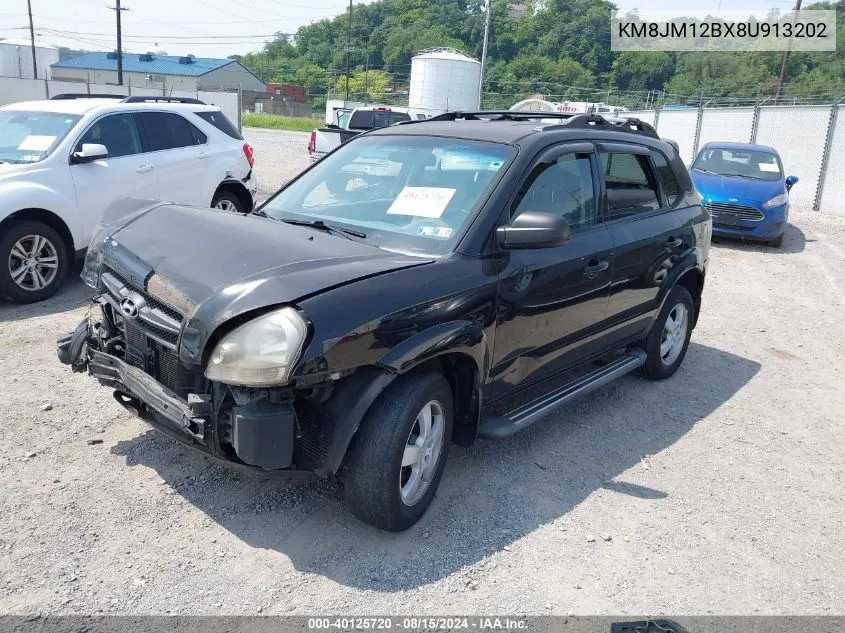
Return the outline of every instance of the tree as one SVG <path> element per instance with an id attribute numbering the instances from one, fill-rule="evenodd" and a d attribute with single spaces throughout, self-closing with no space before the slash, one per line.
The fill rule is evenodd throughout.
<path id="1" fill-rule="evenodd" d="M 349 91 L 350 95 L 355 95 L 355 99 L 372 100 L 377 100 L 383 96 L 390 82 L 390 78 L 385 72 L 378 70 L 366 70 L 362 67 L 357 67 L 351 75 L 349 79 Z M 345 75 L 338 78 L 336 88 L 338 94 L 345 94 L 346 90 L 346 77 Z"/>

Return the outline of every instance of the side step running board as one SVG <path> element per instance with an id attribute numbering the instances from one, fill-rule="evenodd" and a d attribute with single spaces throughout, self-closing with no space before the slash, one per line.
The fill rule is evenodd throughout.
<path id="1" fill-rule="evenodd" d="M 512 411 L 505 416 L 482 419 L 479 430 L 479 437 L 487 439 L 501 439 L 511 436 L 534 423 L 562 405 L 578 397 L 591 392 L 628 373 L 642 366 L 646 360 L 646 353 L 640 349 L 634 349 L 626 355 L 579 378 L 547 394 Z"/>

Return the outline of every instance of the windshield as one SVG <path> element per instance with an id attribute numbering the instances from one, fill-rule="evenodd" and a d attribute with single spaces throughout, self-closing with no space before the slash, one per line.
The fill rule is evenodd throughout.
<path id="1" fill-rule="evenodd" d="M 351 141 L 321 161 L 266 203 L 261 210 L 274 219 L 304 219 L 319 220 L 366 234 L 366 241 L 387 249 L 408 253 L 443 254 L 451 249 L 503 167 L 515 154 L 514 148 L 502 144 L 420 136 L 369 136 Z"/>
<path id="2" fill-rule="evenodd" d="M 710 148 L 702 151 L 692 166 L 692 170 L 720 175 L 743 177 L 771 181 L 781 180 L 783 176 L 779 159 L 774 153 L 758 150 L 745 150 Z"/>
<path id="3" fill-rule="evenodd" d="M 0 162 L 11 163 L 29 163 L 41 161 L 59 144 L 81 117 L 77 115 L 49 112 L 0 110 Z"/>

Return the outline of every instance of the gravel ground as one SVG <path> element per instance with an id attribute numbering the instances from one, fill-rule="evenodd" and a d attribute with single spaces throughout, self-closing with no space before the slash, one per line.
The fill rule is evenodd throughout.
<path id="1" fill-rule="evenodd" d="M 280 185 L 293 177 L 309 164 L 307 147 L 310 135 L 308 133 L 254 128 L 245 128 L 243 132 L 244 138 L 254 147 L 256 159 L 254 171 L 258 181 L 257 202 L 262 202 L 278 189 Z"/>
<path id="2" fill-rule="evenodd" d="M 89 293 L 75 278 L 52 300 L 32 306 L 0 305 L 0 480 L 0 613 L 360 614 L 545 613 L 568 614 L 841 614 L 845 609 L 845 440 L 842 360 L 845 356 L 845 218 L 796 213 L 783 250 L 726 242 L 715 245 L 702 316 L 684 365 L 673 379 L 658 384 L 633 376 L 624 378 L 506 442 L 481 441 L 471 449 L 453 449 L 437 499 L 419 525 L 402 534 L 383 533 L 357 522 L 344 508 L 331 481 L 270 481 L 233 471 L 181 447 L 123 411 L 91 377 L 71 374 L 55 357 L 55 338 L 81 320 Z M 262 182 L 281 181 L 305 164 L 307 135 L 248 129 Z"/>

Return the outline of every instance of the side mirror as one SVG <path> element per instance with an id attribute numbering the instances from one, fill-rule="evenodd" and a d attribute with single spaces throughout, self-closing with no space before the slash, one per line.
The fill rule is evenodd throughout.
<path id="1" fill-rule="evenodd" d="M 794 176 L 788 176 L 785 180 L 785 184 L 787 191 L 790 191 L 793 186 L 799 181 L 798 177 Z"/>
<path id="2" fill-rule="evenodd" d="M 82 144 L 81 151 L 77 151 L 72 154 L 72 159 L 74 163 L 88 163 L 105 158 L 107 157 L 108 153 L 106 146 L 99 144 L 92 144 L 86 143 Z"/>
<path id="3" fill-rule="evenodd" d="M 561 215 L 544 212 L 527 211 L 522 213 L 513 220 L 510 225 L 502 226 L 497 229 L 497 239 L 500 246 L 510 249 L 523 248 L 529 249 L 553 247 L 565 244 L 570 238 L 571 231 L 568 222 Z"/>

